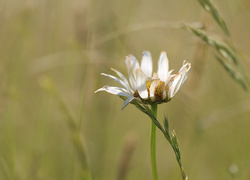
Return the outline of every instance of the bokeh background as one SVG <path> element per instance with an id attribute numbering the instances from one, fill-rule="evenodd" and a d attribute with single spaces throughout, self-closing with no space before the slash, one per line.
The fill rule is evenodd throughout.
<path id="1" fill-rule="evenodd" d="M 103 72 L 113 74 L 110 68 L 114 68 L 127 75 L 124 61 L 126 55 L 133 54 L 139 61 L 144 50 L 150 50 L 154 61 L 154 71 L 156 71 L 157 61 L 161 51 L 167 51 L 170 62 L 170 68 L 177 72 L 185 59 L 192 63 L 192 69 L 185 83 L 172 101 L 159 106 L 158 117 L 161 122 L 165 114 L 169 117 L 170 129 L 175 129 L 178 137 L 182 156 L 183 165 L 188 176 L 193 180 L 250 179 L 250 103 L 249 94 L 235 81 L 230 76 L 214 57 L 215 51 L 191 33 L 173 25 L 179 22 L 202 22 L 210 34 L 217 38 L 223 39 L 223 34 L 209 14 L 205 12 L 197 1 L 172 1 L 128 0 L 124 1 L 112 0 L 103 1 L 99 0 L 36 0 L 0 0 L 0 179 L 40 180 L 55 179 L 84 179 L 82 173 L 86 163 L 81 161 L 87 160 L 93 179 L 98 180 L 127 179 L 125 180 L 151 179 L 150 156 L 150 119 L 131 104 L 121 111 L 123 101 L 118 97 L 102 92 L 94 94 L 95 90 L 107 84 L 118 85 L 99 74 Z M 248 75 L 250 67 L 249 43 L 250 39 L 250 4 L 248 0 L 229 1 L 225 0 L 213 0 L 227 24 L 234 44 L 242 56 L 242 63 Z M 157 136 L 157 158 L 159 179 L 181 179 L 178 165 L 173 151 L 159 130 Z M 148 26 L 144 23 L 166 21 L 166 27 Z M 72 128 L 72 123 L 77 126 Z M 82 156 L 85 151 L 86 157 Z"/>

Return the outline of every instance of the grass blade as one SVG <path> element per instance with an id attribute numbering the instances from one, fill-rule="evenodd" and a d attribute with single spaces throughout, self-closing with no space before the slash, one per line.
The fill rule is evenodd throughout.
<path id="1" fill-rule="evenodd" d="M 229 74 L 239 83 L 240 83 L 243 88 L 247 91 L 248 91 L 248 80 L 243 70 L 240 65 L 240 60 L 234 50 L 229 46 L 225 43 L 212 37 L 209 35 L 204 31 L 200 29 L 198 29 L 189 24 L 183 24 L 183 28 L 190 31 L 191 32 L 201 39 L 206 43 L 215 49 L 217 52 L 222 58 L 216 56 L 216 58 L 222 65 Z"/>
<path id="2" fill-rule="evenodd" d="M 230 36 L 230 34 L 225 22 L 222 17 L 219 13 L 219 12 L 212 2 L 209 0 L 198 0 L 201 5 L 205 10 L 211 14 L 217 23 L 223 31 L 229 38 Z"/>

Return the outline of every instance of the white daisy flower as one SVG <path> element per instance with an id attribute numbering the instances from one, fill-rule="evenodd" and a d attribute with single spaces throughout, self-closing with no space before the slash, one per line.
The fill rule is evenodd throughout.
<path id="1" fill-rule="evenodd" d="M 129 82 L 128 81 L 123 74 L 116 70 L 111 68 L 115 72 L 119 78 L 108 74 L 103 73 L 100 75 L 106 76 L 114 80 L 119 83 L 123 87 L 113 87 L 107 85 L 101 88 L 94 92 L 105 91 L 112 94 L 120 96 L 125 101 L 122 109 L 126 107 L 131 101 L 136 100 L 142 103 L 149 104 L 158 104 L 170 101 L 178 91 L 182 85 L 185 81 L 188 73 L 191 68 L 191 64 L 185 61 L 184 60 L 183 65 L 177 74 L 172 74 L 173 70 L 169 70 L 169 62 L 167 57 L 166 52 L 161 52 L 158 62 L 158 71 L 152 75 L 153 65 L 151 55 L 149 51 L 144 51 L 142 57 L 141 66 L 136 58 L 132 55 L 127 56 L 125 60 L 126 65 L 128 70 Z"/>

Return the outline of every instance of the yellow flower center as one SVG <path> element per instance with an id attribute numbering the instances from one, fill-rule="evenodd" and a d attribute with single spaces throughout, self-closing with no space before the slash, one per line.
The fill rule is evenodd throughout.
<path id="1" fill-rule="evenodd" d="M 170 101 L 172 99 L 168 99 L 168 92 L 169 86 L 167 85 L 166 87 L 165 82 L 161 81 L 158 79 L 154 79 L 146 82 L 147 90 L 148 94 L 148 98 L 146 99 L 142 99 L 139 94 L 137 90 L 134 93 L 134 97 L 137 97 L 141 99 L 143 103 L 148 104 L 159 104 L 161 103 Z M 154 81 L 158 81 L 160 82 L 155 82 L 153 83 L 158 83 L 155 87 L 153 96 L 152 98 L 152 94 L 150 98 L 150 88 L 153 82 Z"/>

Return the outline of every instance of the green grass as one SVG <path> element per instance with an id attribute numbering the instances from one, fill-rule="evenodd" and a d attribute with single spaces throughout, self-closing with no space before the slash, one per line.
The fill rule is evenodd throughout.
<path id="1" fill-rule="evenodd" d="M 121 179 L 120 173 L 126 172 L 125 180 L 142 179 L 151 180 L 150 157 L 150 126 L 151 120 L 131 104 L 121 112 L 123 102 L 120 98 L 104 93 L 93 94 L 95 90 L 106 84 L 113 84 L 110 80 L 99 75 L 103 72 L 111 74 L 110 66 L 127 75 L 124 61 L 127 54 L 134 54 L 140 61 L 143 50 L 148 50 L 152 53 L 155 71 L 159 54 L 163 50 L 167 52 L 170 62 L 170 68 L 177 72 L 184 59 L 192 63 L 192 67 L 186 82 L 171 102 L 158 106 L 158 120 L 163 123 L 164 115 L 168 116 L 170 129 L 174 129 L 177 135 L 182 157 L 182 164 L 188 177 L 193 180 L 228 179 L 250 179 L 249 152 L 250 102 L 248 93 L 237 82 L 237 77 L 242 76 L 242 81 L 247 87 L 250 66 L 249 61 L 250 4 L 246 0 L 234 1 L 213 1 L 220 21 L 216 21 L 214 16 L 205 11 L 198 1 L 122 1 L 102 1 L 98 0 L 88 1 L 45 0 L 31 1 L 3 0 L 0 4 L 0 145 L 0 179 L 42 180 L 47 179 L 73 180 L 86 179 L 92 175 L 92 180 Z M 180 170 L 173 151 L 161 132 L 157 128 L 157 165 L 159 179 L 181 180 Z M 177 26 L 181 22 L 186 23 L 201 22 L 206 28 L 201 30 L 217 41 L 225 43 L 240 63 L 229 62 L 197 36 Z M 239 170 L 235 176 L 230 173 L 230 167 L 235 164 Z M 124 166 L 124 157 L 128 157 Z"/>

